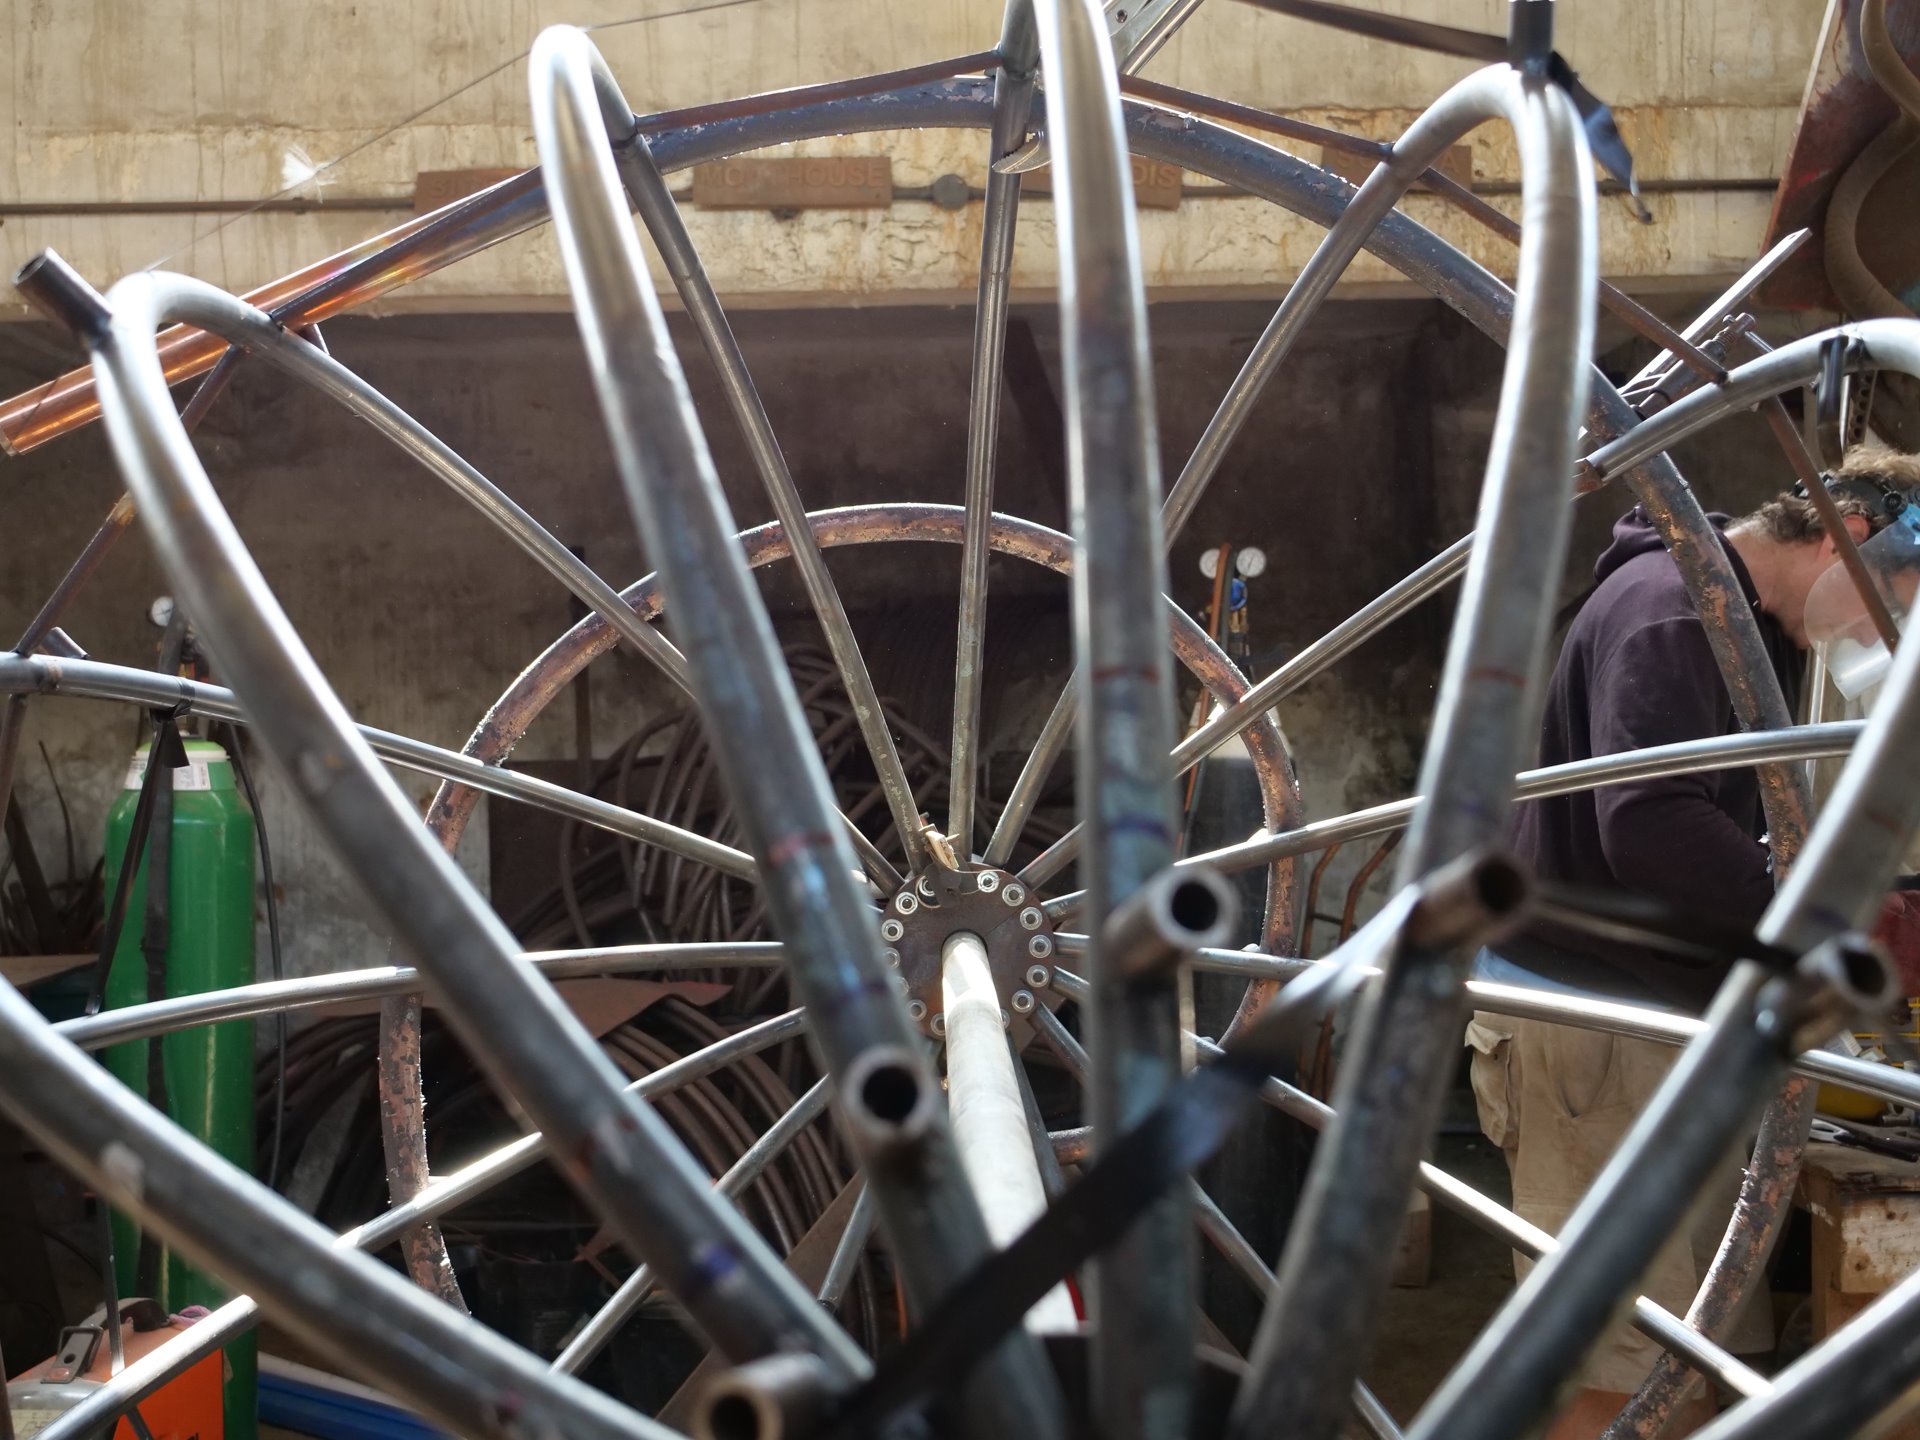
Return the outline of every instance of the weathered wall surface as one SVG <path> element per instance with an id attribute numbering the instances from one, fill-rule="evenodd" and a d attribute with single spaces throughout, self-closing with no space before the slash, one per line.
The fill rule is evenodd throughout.
<path id="1" fill-rule="evenodd" d="M 1000 1 L 767 0 L 635 23 L 625 0 L 507 5 L 441 0 L 398 6 L 387 0 L 103 0 L 79 6 L 0 0 L 0 256 L 11 266 L 52 245 L 99 282 L 159 261 L 237 290 L 260 283 L 405 219 L 419 170 L 528 165 L 533 155 L 522 53 L 543 24 L 589 23 L 636 108 L 647 111 L 906 66 L 990 48 L 999 33 Z M 1608 274 L 1641 283 L 1693 281 L 1739 269 L 1758 247 L 1770 197 L 1749 183 L 1778 173 L 1818 28 L 1821 0 L 1595 0 L 1562 8 L 1560 44 L 1590 86 L 1614 105 L 1645 179 L 1694 187 L 1651 197 L 1654 226 L 1635 225 L 1619 201 L 1603 205 L 1603 262 Z M 785 219 L 767 212 L 690 210 L 690 224 L 723 293 L 737 301 L 780 305 L 969 297 L 979 246 L 980 204 L 953 211 L 902 198 L 885 210 L 813 210 Z M 1212 0 L 1146 68 L 1149 77 L 1385 139 L 1468 66 L 1349 37 L 1223 0 Z M 1187 196 L 1178 209 L 1145 213 L 1141 236 L 1149 283 L 1158 291 L 1192 295 L 1283 286 L 1309 255 L 1317 233 L 1258 201 Z M 538 232 L 417 285 L 389 303 L 440 308 L 555 305 L 563 290 L 551 236 Z M 808 145 L 808 153 L 891 154 L 897 186 L 923 186 L 948 173 L 981 185 L 986 154 L 978 133 L 858 136 Z M 1025 207 L 1015 285 L 1036 292 L 1054 279 L 1050 205 Z M 1511 272 L 1511 249 L 1430 199 L 1414 197 L 1411 210 L 1501 273 Z M 314 203 L 306 212 L 158 214 L 152 206 L 256 202 L 344 155 L 293 197 Z M 1411 0 L 1404 13 L 1488 31 L 1504 26 L 1504 0 Z M 1492 125 L 1473 137 L 1476 182 L 1497 187 L 1518 178 L 1511 137 Z M 1351 274 L 1355 285 L 1393 281 L 1386 268 L 1364 257 Z"/>

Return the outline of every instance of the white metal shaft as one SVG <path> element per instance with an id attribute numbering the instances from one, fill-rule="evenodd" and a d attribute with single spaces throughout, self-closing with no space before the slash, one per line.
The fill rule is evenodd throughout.
<path id="1" fill-rule="evenodd" d="M 1008 1038 L 984 943 L 978 935 L 963 931 L 947 937 L 942 950 L 942 984 L 945 1019 L 950 1122 L 965 1172 L 978 1198 L 993 1245 L 1004 1248 L 1045 1211 L 1047 1203 Z M 1026 1324 L 1034 1331 L 1074 1330 L 1078 1322 L 1065 1285 L 1057 1285 L 1027 1313 Z"/>

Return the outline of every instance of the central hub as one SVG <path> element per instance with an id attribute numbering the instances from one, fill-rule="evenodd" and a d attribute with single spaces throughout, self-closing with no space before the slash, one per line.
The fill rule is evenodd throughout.
<path id="1" fill-rule="evenodd" d="M 887 959 L 900 977 L 910 1016 L 923 1033 L 937 1037 L 943 1035 L 942 952 L 948 937 L 963 930 L 979 936 L 985 947 L 996 990 L 1016 1043 L 1023 1047 L 1032 1030 L 1027 1018 L 1039 1004 L 1056 1009 L 1061 998 L 1052 986 L 1055 944 L 1051 924 L 1038 903 L 1015 878 L 997 869 L 941 871 L 915 877 L 892 896 L 880 923 Z"/>

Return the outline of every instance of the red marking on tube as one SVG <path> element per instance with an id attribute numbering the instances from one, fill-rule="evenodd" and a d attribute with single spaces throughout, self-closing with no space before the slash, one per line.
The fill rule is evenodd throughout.
<path id="1" fill-rule="evenodd" d="M 1474 668 L 1468 672 L 1467 678 L 1469 682 L 1480 681 L 1492 681 L 1524 689 L 1527 683 L 1527 677 L 1523 674 L 1495 667 L 1484 666 Z"/>
<path id="2" fill-rule="evenodd" d="M 1114 666 L 1094 669 L 1090 672 L 1093 682 L 1097 684 L 1116 679 L 1142 679 L 1152 682 L 1157 682 L 1161 676 L 1157 668 L 1149 666 Z"/>
<path id="3" fill-rule="evenodd" d="M 799 832 L 776 841 L 769 849 L 767 862 L 770 867 L 776 867 L 810 849 L 822 847 L 831 847 L 832 837 L 816 832 Z"/>

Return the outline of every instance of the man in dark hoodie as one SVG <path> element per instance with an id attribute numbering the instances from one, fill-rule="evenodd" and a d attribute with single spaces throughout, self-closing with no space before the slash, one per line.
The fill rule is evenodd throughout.
<path id="1" fill-rule="evenodd" d="M 1541 733 L 1539 764 L 1546 765 L 1735 732 L 1739 727 L 1705 632 L 1671 556 L 1638 507 L 1618 522 L 1594 573 L 1596 583 L 1573 620 L 1551 679 Z M 1774 891 L 1757 775 L 1749 768 L 1628 782 L 1519 806 L 1513 848 L 1545 878 L 1651 896 L 1750 927 L 1759 920 Z M 1551 1233 L 1560 1228 L 1670 1067 L 1676 1051 L 1658 1044 L 1481 1012 L 1467 1034 L 1482 1130 L 1507 1153 L 1518 1213 Z M 1737 522 L 1715 517 L 1788 703 L 1796 712 L 1803 683 L 1807 593 L 1837 557 L 1810 501 L 1785 493 Z M 1636 946 L 1540 925 L 1480 955 L 1476 979 L 1558 989 L 1699 1013 L 1726 972 Z M 1672 1237 L 1643 1283 L 1643 1293 L 1683 1315 L 1725 1229 L 1740 1175 L 1739 1157 L 1730 1155 L 1724 1181 L 1710 1188 L 1687 1232 Z M 1622 1325 L 1588 1363 L 1583 1388 L 1548 1440 L 1598 1436 L 1651 1367 L 1660 1347 Z M 1883 451 L 1854 452 L 1828 485 L 1857 544 L 1882 528 L 1920 481 L 1920 459 Z M 1724 1340 L 1737 1354 L 1772 1348 L 1765 1304 L 1753 1304 Z"/>

